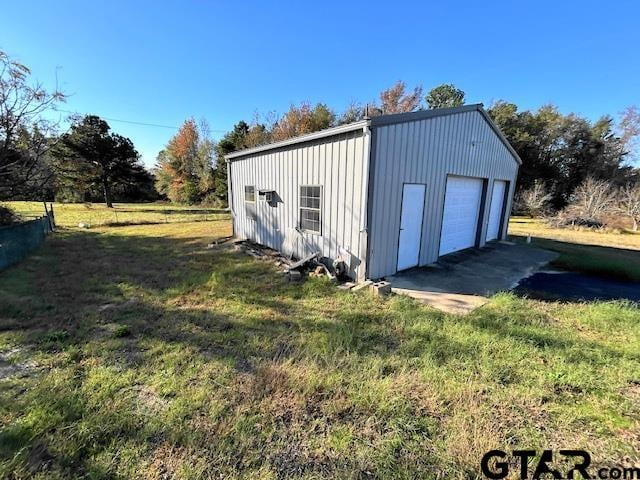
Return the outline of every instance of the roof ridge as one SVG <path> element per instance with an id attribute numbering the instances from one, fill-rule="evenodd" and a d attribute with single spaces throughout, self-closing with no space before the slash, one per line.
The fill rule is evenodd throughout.
<path id="1" fill-rule="evenodd" d="M 338 135 L 360 129 L 367 126 L 375 127 L 420 120 L 442 116 L 475 111 L 480 113 L 515 159 L 518 164 L 522 164 L 522 160 L 512 146 L 484 108 L 482 102 L 460 106 L 436 109 L 431 109 L 392 114 L 386 114 L 370 117 L 366 117 L 362 120 L 318 131 L 284 140 L 234 152 L 224 156 L 227 161 L 257 153 L 272 150 L 299 143 L 307 142 L 322 138 Z"/>

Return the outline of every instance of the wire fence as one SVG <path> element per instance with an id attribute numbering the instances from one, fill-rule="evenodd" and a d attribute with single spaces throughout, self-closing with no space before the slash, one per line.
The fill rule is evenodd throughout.
<path id="1" fill-rule="evenodd" d="M 100 205 L 86 203 L 84 204 L 55 204 L 56 226 L 61 227 L 75 227 L 86 228 L 171 223 L 204 222 L 230 219 L 229 209 L 203 208 L 189 208 L 169 206 L 158 204 L 119 204 L 110 209 Z M 37 202 L 15 202 L 9 205 L 18 214 L 24 218 L 31 217 L 39 217 L 45 213 L 42 204 Z"/>
<path id="2" fill-rule="evenodd" d="M 0 227 L 0 271 L 22 260 L 31 252 L 38 248 L 43 242 L 48 234 L 53 230 L 54 222 L 52 213 L 47 213 L 45 216 L 13 225 Z"/>

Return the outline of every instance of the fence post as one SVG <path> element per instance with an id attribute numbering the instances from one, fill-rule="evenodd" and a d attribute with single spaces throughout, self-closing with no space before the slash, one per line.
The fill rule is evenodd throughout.
<path id="1" fill-rule="evenodd" d="M 43 201 L 43 203 L 45 211 L 45 215 L 47 219 L 49 231 L 53 231 L 53 227 L 47 206 L 46 201 Z"/>
<path id="2" fill-rule="evenodd" d="M 52 225 L 52 230 L 55 230 L 56 226 L 55 219 L 55 215 L 53 205 L 51 202 L 49 205 L 50 214 L 50 218 Z"/>

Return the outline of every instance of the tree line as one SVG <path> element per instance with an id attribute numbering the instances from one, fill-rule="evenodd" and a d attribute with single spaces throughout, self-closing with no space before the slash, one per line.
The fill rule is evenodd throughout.
<path id="1" fill-rule="evenodd" d="M 159 192 L 175 202 L 184 203 L 204 202 L 208 204 L 223 205 L 227 202 L 227 175 L 224 157 L 232 152 L 290 138 L 360 120 L 367 116 L 414 111 L 418 109 L 452 107 L 462 105 L 465 93 L 451 85 L 442 85 L 431 90 L 427 96 L 423 96 L 422 86 L 409 90 L 403 82 L 398 82 L 391 87 L 381 92 L 378 100 L 365 104 L 352 103 L 344 112 L 338 114 L 324 103 L 292 105 L 282 116 L 268 115 L 274 119 L 261 121 L 258 117 L 251 122 L 241 120 L 216 143 L 210 139 L 206 122 L 197 123 L 192 119 L 187 120 L 158 156 L 155 170 L 156 186 Z"/>
<path id="2" fill-rule="evenodd" d="M 57 89 L 48 92 L 41 84 L 30 81 L 30 69 L 9 57 L 0 50 L 0 200 L 14 199 L 79 201 L 102 199 L 111 207 L 115 198 L 135 201 L 157 199 L 158 195 L 155 190 L 152 174 L 145 169 L 131 140 L 113 132 L 107 122 L 93 115 L 72 118 L 71 127 L 61 135 L 57 132 L 58 124 L 46 118 L 67 97 Z"/>
<path id="3" fill-rule="evenodd" d="M 240 150 L 278 141 L 378 115 L 459 106 L 465 104 L 465 92 L 450 84 L 439 85 L 425 93 L 422 86 L 408 87 L 402 80 L 382 91 L 375 100 L 365 103 L 351 103 L 343 112 L 337 112 L 324 103 L 292 105 L 284 114 L 239 121 L 217 141 L 213 140 L 206 122 L 187 119 L 158 155 L 155 166 L 150 172 L 145 169 L 131 140 L 112 131 L 106 121 L 94 115 L 72 117 L 70 129 L 60 135 L 55 124 L 46 119 L 46 114 L 66 99 L 65 95 L 56 89 L 47 92 L 40 84 L 31 82 L 29 69 L 0 52 L 0 199 L 40 199 L 69 201 L 102 200 L 110 207 L 114 201 L 145 201 L 166 198 L 176 203 L 225 205 L 227 193 L 225 155 Z M 640 134 L 640 113 L 636 107 L 629 107 L 616 118 L 607 114 L 594 122 L 575 113 L 563 114 L 554 105 L 545 105 L 536 110 L 521 110 L 513 103 L 498 100 L 486 109 L 523 160 L 516 188 L 520 199 L 534 190 L 545 197 L 545 209 L 558 211 L 567 206 L 578 188 L 588 179 L 607 182 L 616 188 L 630 188 L 639 182 L 640 172 L 631 162 Z"/>

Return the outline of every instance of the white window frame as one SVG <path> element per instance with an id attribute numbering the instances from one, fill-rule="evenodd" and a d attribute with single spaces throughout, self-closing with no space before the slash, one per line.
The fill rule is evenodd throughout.
<path id="1" fill-rule="evenodd" d="M 244 201 L 248 203 L 255 203 L 255 186 L 251 185 L 245 185 L 244 190 Z M 248 200 L 247 197 L 247 190 L 248 188 L 252 189 L 252 192 L 253 200 Z"/>
<path id="2" fill-rule="evenodd" d="M 299 225 L 301 230 L 305 232 L 317 235 L 322 235 L 322 210 L 323 188 L 321 185 L 300 185 L 298 194 L 299 204 Z M 302 191 L 303 188 L 310 188 L 319 188 L 318 206 L 317 208 L 313 207 L 302 207 L 302 199 L 303 198 Z M 318 212 L 318 230 L 314 230 L 304 227 L 302 222 L 303 218 L 303 211 Z M 317 198 L 312 196 L 310 197 L 305 195 L 304 198 Z"/>
<path id="3" fill-rule="evenodd" d="M 256 191 L 255 186 L 251 185 L 245 185 L 244 190 L 244 198 L 245 212 L 248 219 L 255 220 L 257 216 L 256 203 Z M 249 187 L 252 191 L 253 200 L 248 200 L 247 195 L 247 190 Z"/>

